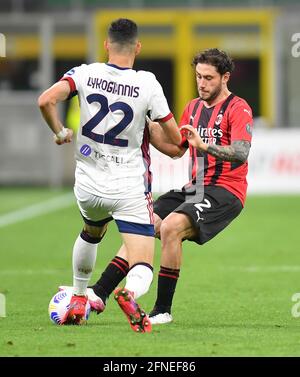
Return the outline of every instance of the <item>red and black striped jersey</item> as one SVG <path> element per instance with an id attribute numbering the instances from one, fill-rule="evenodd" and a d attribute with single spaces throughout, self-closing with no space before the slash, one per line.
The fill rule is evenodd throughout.
<path id="1" fill-rule="evenodd" d="M 180 126 L 189 124 L 196 128 L 205 143 L 223 146 L 230 145 L 234 141 L 242 140 L 251 142 L 253 122 L 252 111 L 247 102 L 243 99 L 232 94 L 211 108 L 206 108 L 203 101 L 199 98 L 193 99 L 185 108 L 180 121 Z M 195 184 L 196 177 L 199 176 L 199 167 L 202 166 L 204 170 L 201 175 L 204 177 L 204 186 L 211 185 L 221 186 L 228 190 L 240 199 L 243 205 L 245 201 L 247 188 L 247 182 L 246 178 L 248 170 L 248 163 L 223 161 L 205 152 L 201 152 L 189 145 L 183 134 L 182 146 L 190 150 L 191 163 L 190 170 L 190 182 L 185 187 L 190 187 L 193 182 Z M 198 164 L 201 156 L 204 160 L 204 164 Z"/>

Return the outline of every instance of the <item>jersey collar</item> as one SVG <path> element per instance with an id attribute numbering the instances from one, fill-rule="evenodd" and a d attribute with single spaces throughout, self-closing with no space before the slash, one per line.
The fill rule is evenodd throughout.
<path id="1" fill-rule="evenodd" d="M 114 64 L 110 63 L 106 63 L 106 65 L 107 65 L 114 68 L 121 70 L 128 70 L 132 68 L 126 67 L 120 67 Z"/>

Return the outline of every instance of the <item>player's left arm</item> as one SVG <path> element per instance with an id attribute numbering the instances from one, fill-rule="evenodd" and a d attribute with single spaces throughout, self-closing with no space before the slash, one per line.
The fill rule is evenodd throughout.
<path id="1" fill-rule="evenodd" d="M 195 128 L 189 125 L 185 125 L 180 128 L 185 131 L 185 135 L 189 143 L 196 148 L 201 151 L 206 152 L 219 159 L 225 161 L 235 162 L 236 161 L 245 163 L 247 160 L 251 145 L 249 141 L 241 140 L 233 141 L 231 145 L 225 146 L 204 143 L 202 139 Z"/>
<path id="2" fill-rule="evenodd" d="M 66 143 L 72 142 L 73 131 L 71 129 L 65 128 L 59 118 L 57 108 L 57 103 L 65 100 L 69 97 L 70 91 L 70 86 L 68 82 L 63 80 L 56 83 L 46 90 L 39 96 L 38 100 L 38 104 L 41 112 L 50 129 L 54 132 L 55 136 L 55 140 L 56 144 L 60 145 Z"/>
<path id="3" fill-rule="evenodd" d="M 207 149 L 207 153 L 208 153 L 217 158 L 224 161 L 228 161 L 233 162 L 237 161 L 242 163 L 246 162 L 248 157 L 251 145 L 252 144 L 248 141 L 244 140 L 236 140 L 238 141 L 233 141 L 231 145 L 227 146 L 212 145 L 208 145 Z"/>

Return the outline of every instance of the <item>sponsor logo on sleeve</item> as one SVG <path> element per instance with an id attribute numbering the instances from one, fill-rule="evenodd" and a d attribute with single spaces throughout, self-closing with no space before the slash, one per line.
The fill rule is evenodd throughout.
<path id="1" fill-rule="evenodd" d="M 65 75 L 71 76 L 72 75 L 75 73 L 75 68 L 72 68 L 72 69 L 68 71 Z"/>
<path id="2" fill-rule="evenodd" d="M 251 118 L 251 114 L 250 110 L 246 109 L 244 109 L 244 112 L 248 113 L 248 114 Z"/>
<path id="3" fill-rule="evenodd" d="M 252 135 L 252 126 L 248 123 L 246 126 L 246 130 L 248 134 Z"/>

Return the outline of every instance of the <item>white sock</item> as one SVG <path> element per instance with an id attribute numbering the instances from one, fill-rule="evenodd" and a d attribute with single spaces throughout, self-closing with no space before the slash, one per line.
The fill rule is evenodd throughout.
<path id="1" fill-rule="evenodd" d="M 77 295 L 85 295 L 88 284 L 93 271 L 94 266 L 96 261 L 97 251 L 98 244 L 88 242 L 82 239 L 80 234 L 74 244 L 73 251 L 73 293 Z"/>
<path id="2" fill-rule="evenodd" d="M 136 264 L 128 273 L 126 279 L 126 283 L 125 288 L 129 290 L 134 293 L 134 298 L 137 299 L 148 291 L 152 281 L 153 277 L 153 272 L 151 268 L 143 264 Z"/>

